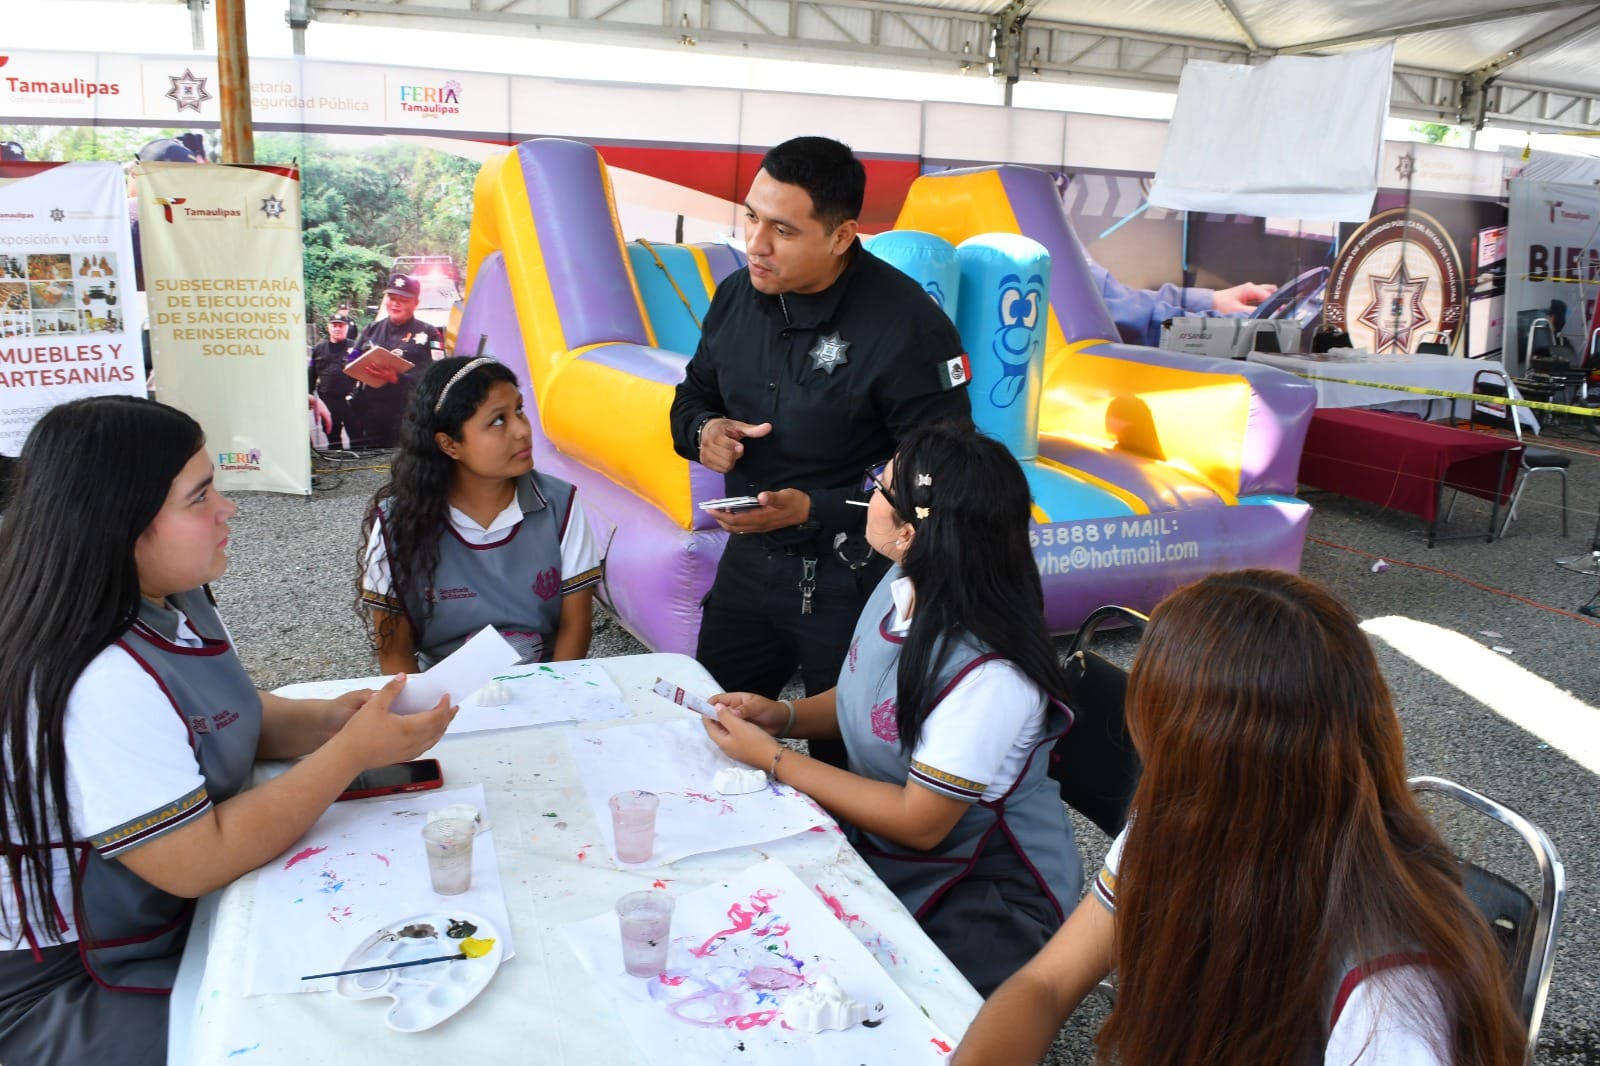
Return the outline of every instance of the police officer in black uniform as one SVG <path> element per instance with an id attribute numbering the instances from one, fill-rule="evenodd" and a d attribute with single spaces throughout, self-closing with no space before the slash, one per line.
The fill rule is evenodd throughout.
<path id="1" fill-rule="evenodd" d="M 313 347 L 310 358 L 311 387 L 328 409 L 331 420 L 327 435 L 330 448 L 340 448 L 343 432 L 349 431 L 353 445 L 357 434 L 353 423 L 349 397 L 359 383 L 343 371 L 345 367 L 359 353 L 350 337 L 351 317 L 342 307 L 326 323 L 328 338 Z"/>
<path id="2" fill-rule="evenodd" d="M 865 542 L 862 483 L 865 469 L 891 456 L 899 439 L 913 426 L 939 420 L 970 420 L 963 346 L 953 323 L 915 281 L 863 249 L 856 235 L 866 173 L 847 146 L 825 138 L 802 136 L 769 150 L 745 200 L 745 239 L 749 265 L 721 282 L 705 318 L 701 340 L 671 407 L 671 428 L 676 452 L 725 475 L 728 495 L 756 495 L 762 506 L 742 512 L 710 512 L 731 535 L 704 607 L 696 656 L 724 689 L 776 697 L 798 666 L 807 694 L 834 687 L 861 607 L 888 565 Z M 812 741 L 812 754 L 843 766 L 843 744 Z"/>
<path id="3" fill-rule="evenodd" d="M 391 448 L 397 444 L 402 420 L 409 396 L 430 362 L 443 356 L 443 337 L 438 327 L 414 317 L 422 288 L 415 278 L 398 273 L 391 276 L 385 292 L 383 314 L 363 331 L 355 345 L 362 354 L 374 347 L 387 348 L 412 364 L 412 368 L 380 387 L 360 383 L 351 396 L 350 405 L 360 442 L 354 447 Z"/>

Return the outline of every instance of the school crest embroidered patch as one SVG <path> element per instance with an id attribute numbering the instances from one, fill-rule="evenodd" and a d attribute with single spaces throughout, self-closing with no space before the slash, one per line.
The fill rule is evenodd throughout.
<path id="1" fill-rule="evenodd" d="M 560 581 L 559 574 L 556 568 L 552 566 L 542 571 L 538 574 L 532 587 L 533 591 L 543 600 L 549 600 L 555 597 L 560 591 Z"/>
<path id="2" fill-rule="evenodd" d="M 899 739 L 896 705 L 894 698 L 889 698 L 876 705 L 871 712 L 871 728 L 874 735 L 887 743 L 898 743 Z"/>

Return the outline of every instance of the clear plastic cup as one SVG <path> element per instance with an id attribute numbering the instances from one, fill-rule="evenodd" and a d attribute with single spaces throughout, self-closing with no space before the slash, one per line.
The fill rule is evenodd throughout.
<path id="1" fill-rule="evenodd" d="M 653 853 L 656 817 L 660 798 L 649 791 L 629 790 L 612 795 L 609 802 L 612 817 L 616 855 L 620 861 L 627 863 L 640 863 L 649 860 Z"/>
<path id="2" fill-rule="evenodd" d="M 619 921 L 623 959 L 626 972 L 634 977 L 654 977 L 666 968 L 670 940 L 671 920 L 674 902 L 672 897 L 661 891 L 647 890 L 628 894 L 620 898 L 615 906 Z"/>
<path id="3" fill-rule="evenodd" d="M 475 836 L 475 825 L 470 821 L 457 818 L 444 818 L 426 823 L 421 832 L 428 860 L 429 872 L 434 892 L 443 895 L 455 895 L 466 891 L 471 885 L 473 843 Z"/>

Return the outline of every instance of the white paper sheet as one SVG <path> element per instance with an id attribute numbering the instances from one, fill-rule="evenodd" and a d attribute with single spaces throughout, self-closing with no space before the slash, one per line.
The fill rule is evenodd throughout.
<path id="1" fill-rule="evenodd" d="M 420 833 L 428 811 L 455 803 L 470 803 L 492 820 L 481 784 L 468 788 L 335 803 L 298 842 L 258 871 L 250 934 L 251 995 L 330 990 L 334 980 L 300 981 L 303 975 L 337 970 L 367 935 L 407 916 L 453 907 L 488 918 L 502 934 L 507 958 L 514 955 L 507 912 L 491 830 L 480 833 L 474 842 L 472 887 L 456 897 L 433 893 Z"/>
<path id="2" fill-rule="evenodd" d="M 628 1032 L 646 1060 L 661 1066 L 710 1063 L 836 1066 L 841 1063 L 938 1063 L 946 1061 L 954 1043 L 924 1016 L 819 899 L 783 864 L 771 859 L 748 868 L 726 881 L 677 897 L 672 922 L 672 941 L 666 970 L 654 978 L 631 978 L 623 969 L 617 919 L 610 907 L 594 918 L 564 926 L 562 931 L 590 973 L 615 1003 Z M 783 1001 L 824 974 L 834 977 L 850 997 L 864 1004 L 876 1026 L 809 1034 L 784 1025 Z"/>
<path id="3" fill-rule="evenodd" d="M 610 676 L 596 661 L 583 660 L 546 664 L 531 664 L 499 670 L 492 679 L 505 683 L 512 697 L 505 706 L 479 707 L 474 700 L 476 690 L 458 695 L 460 710 L 447 731 L 451 734 L 579 721 L 592 721 L 628 717 L 630 713 L 622 693 Z"/>
<path id="4" fill-rule="evenodd" d="M 411 676 L 391 707 L 395 714 L 412 714 L 430 710 L 446 693 L 456 702 L 464 705 L 475 691 L 494 676 L 516 665 L 520 657 L 505 639 L 491 626 L 486 626 L 454 652 L 428 670 Z"/>
<path id="5" fill-rule="evenodd" d="M 761 792 L 726 797 L 715 792 L 712 783 L 718 769 L 739 765 L 722 753 L 706 735 L 699 716 L 685 710 L 692 720 L 646 723 L 596 730 L 574 730 L 567 739 L 600 831 L 613 860 L 617 862 L 608 799 L 617 792 L 641 788 L 660 796 L 654 855 L 639 868 L 667 864 L 685 856 L 762 843 L 823 826 L 835 831 L 831 821 L 813 802 L 786 785 L 774 783 Z"/>

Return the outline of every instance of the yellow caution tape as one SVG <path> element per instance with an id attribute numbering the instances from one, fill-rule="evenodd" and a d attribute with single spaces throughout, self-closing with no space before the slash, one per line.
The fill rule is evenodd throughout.
<path id="1" fill-rule="evenodd" d="M 1457 399 L 1501 405 L 1519 406 L 1537 410 L 1591 417 L 1600 416 L 1600 408 L 1593 408 L 1528 400 L 1503 396 L 1466 393 L 1387 383 L 1328 377 L 1292 371 L 1287 371 L 1307 380 L 1387 390 L 1439 398 Z"/>

